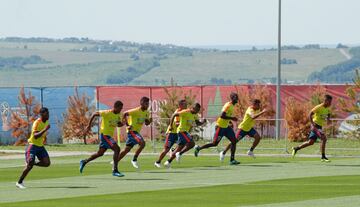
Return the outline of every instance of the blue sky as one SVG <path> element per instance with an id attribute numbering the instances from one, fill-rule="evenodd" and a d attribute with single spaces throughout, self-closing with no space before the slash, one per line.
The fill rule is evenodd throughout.
<path id="1" fill-rule="evenodd" d="M 0 11 L 0 37 L 13 36 L 32 37 L 36 36 L 60 38 L 72 36 L 79 37 L 87 37 L 95 39 L 123 40 L 141 42 L 168 43 L 182 45 L 261 45 L 277 44 L 277 14 L 278 0 L 2 0 Z M 360 29 L 358 21 L 360 17 L 360 0 L 283 0 L 283 44 L 306 44 L 310 43 L 331 44 L 341 43 L 350 44 L 360 44 Z"/>

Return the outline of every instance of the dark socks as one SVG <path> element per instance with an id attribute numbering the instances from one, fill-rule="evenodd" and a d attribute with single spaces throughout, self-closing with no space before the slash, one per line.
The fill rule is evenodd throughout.
<path id="1" fill-rule="evenodd" d="M 137 161 L 138 156 L 136 155 L 134 155 L 133 160 L 133 161 Z"/>
<path id="2" fill-rule="evenodd" d="M 250 151 L 253 151 L 255 149 L 252 147 L 251 146 Z"/>

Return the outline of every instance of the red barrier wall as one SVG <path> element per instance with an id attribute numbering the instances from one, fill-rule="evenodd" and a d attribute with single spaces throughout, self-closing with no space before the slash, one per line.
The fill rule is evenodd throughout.
<path id="1" fill-rule="evenodd" d="M 142 96 L 148 96 L 151 100 L 151 110 L 153 117 L 157 117 L 157 113 L 159 109 L 159 102 L 163 101 L 166 96 L 163 87 L 148 87 L 126 86 L 99 86 L 97 89 L 97 96 L 99 103 L 107 106 L 110 108 L 115 100 L 121 100 L 124 104 L 124 110 L 126 110 L 139 106 L 139 101 Z M 254 85 L 238 85 L 236 86 L 181 86 L 180 89 L 186 93 L 190 92 L 195 95 L 197 100 L 204 108 L 203 116 L 209 118 L 216 118 L 220 112 L 222 106 L 228 99 L 229 93 L 236 90 L 236 88 L 241 88 L 248 90 Z M 285 103 L 286 99 L 291 96 L 300 101 L 309 101 L 309 95 L 318 85 L 283 85 L 281 88 L 281 111 L 284 112 Z M 345 85 L 324 85 L 328 93 L 335 98 L 335 103 L 338 98 L 346 98 L 345 90 L 347 86 Z M 268 85 L 273 95 L 272 103 L 275 109 L 276 89 L 276 85 Z M 149 127 L 145 127 L 142 133 L 146 136 L 151 136 L 154 132 Z M 338 114 L 338 118 L 345 118 L 347 114 Z"/>

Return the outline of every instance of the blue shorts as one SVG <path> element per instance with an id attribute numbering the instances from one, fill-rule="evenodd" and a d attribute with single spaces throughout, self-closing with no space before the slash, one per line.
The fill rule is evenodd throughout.
<path id="1" fill-rule="evenodd" d="M 223 136 L 227 137 L 231 142 L 234 142 L 235 140 L 235 135 L 234 131 L 230 126 L 226 128 L 222 128 L 218 126 L 216 126 L 215 129 L 215 133 L 213 139 L 213 143 L 217 143 L 220 142 Z"/>
<path id="2" fill-rule="evenodd" d="M 166 138 L 164 147 L 167 148 L 171 148 L 178 140 L 178 134 L 176 133 L 167 133 L 166 136 Z"/>
<path id="3" fill-rule="evenodd" d="M 240 140 L 247 135 L 250 137 L 254 137 L 257 133 L 257 131 L 253 128 L 252 127 L 249 131 L 245 131 L 241 129 L 238 130 L 236 137 L 237 140 Z"/>
<path id="4" fill-rule="evenodd" d="M 102 148 L 108 149 L 113 147 L 116 143 L 114 139 L 110 136 L 108 135 L 100 134 L 100 142 L 99 147 Z"/>
<path id="5" fill-rule="evenodd" d="M 132 147 L 137 144 L 139 144 L 145 140 L 143 138 L 138 132 L 134 131 L 129 131 L 127 134 L 126 146 L 130 146 Z"/>
<path id="6" fill-rule="evenodd" d="M 36 157 L 40 160 L 44 158 L 49 157 L 48 153 L 45 148 L 46 147 L 42 146 L 41 147 L 31 144 L 30 144 L 26 147 L 25 152 L 25 158 L 27 163 L 34 162 Z"/>
<path id="7" fill-rule="evenodd" d="M 179 132 L 178 135 L 178 145 L 185 145 L 185 144 L 193 142 L 193 140 L 191 136 L 188 132 Z"/>
<path id="8" fill-rule="evenodd" d="M 319 137 L 321 140 L 321 136 L 323 136 L 324 135 L 322 129 L 322 127 L 318 125 L 315 125 L 314 129 L 312 130 L 311 131 L 308 137 L 308 139 L 309 139 L 316 141 Z"/>

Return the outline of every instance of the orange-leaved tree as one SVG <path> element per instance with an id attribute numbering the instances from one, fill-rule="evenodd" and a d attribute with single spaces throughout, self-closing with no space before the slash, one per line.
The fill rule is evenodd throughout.
<path id="1" fill-rule="evenodd" d="M 257 127 L 261 136 L 271 136 L 270 128 L 275 124 L 274 120 L 269 120 L 274 118 L 275 111 L 273 107 L 272 100 L 271 92 L 270 88 L 266 85 L 257 83 L 250 88 L 236 87 L 236 93 L 238 94 L 239 100 L 238 104 L 236 105 L 234 115 L 240 119 L 239 122 L 241 122 L 241 118 L 245 116 L 244 115 L 247 109 L 251 105 L 251 101 L 258 98 L 261 102 L 261 108 L 267 108 L 269 111 L 259 118 L 259 119 L 256 123 L 256 127 Z"/>
<path id="2" fill-rule="evenodd" d="M 270 136 L 271 134 L 271 130 L 270 132 L 271 127 L 275 125 L 274 114 L 275 116 L 275 110 L 273 107 L 274 105 L 272 101 L 272 96 L 270 88 L 266 85 L 256 84 L 251 89 L 250 96 L 251 100 L 258 99 L 261 101 L 261 108 L 266 108 L 267 112 L 259 118 L 259 119 L 256 123 L 257 127 L 259 131 L 262 136 Z"/>
<path id="3" fill-rule="evenodd" d="M 307 137 L 310 131 L 310 124 L 309 115 L 312 108 L 319 104 L 323 102 L 324 97 L 327 92 L 325 87 L 319 84 L 315 85 L 317 86 L 311 88 L 311 93 L 309 97 L 308 101 L 301 102 L 292 97 L 287 98 L 286 100 L 285 115 L 285 119 L 287 124 L 288 130 L 288 139 L 291 141 L 303 141 L 307 140 Z M 324 130 L 328 136 L 335 133 L 336 127 L 333 123 L 324 128 Z M 330 116 L 335 117 L 336 115 L 336 107 L 332 105 L 331 109 L 332 115 Z"/>
<path id="4" fill-rule="evenodd" d="M 38 117 L 41 107 L 40 103 L 36 101 L 36 97 L 32 96 L 30 90 L 26 95 L 24 87 L 21 87 L 18 97 L 19 103 L 18 109 L 14 111 L 11 111 L 11 115 L 10 119 L 9 126 L 12 131 L 12 136 L 18 140 L 15 143 L 15 145 L 24 145 L 29 137 L 31 133 L 31 128 L 33 123 Z"/>
<path id="5" fill-rule="evenodd" d="M 288 139 L 292 141 L 302 141 L 306 140 L 310 129 L 310 125 L 308 113 L 311 106 L 309 103 L 303 103 L 297 100 L 293 97 L 290 97 L 286 99 L 286 106 L 284 116 L 287 123 L 288 133 Z"/>
<path id="6" fill-rule="evenodd" d="M 79 95 L 78 89 L 76 86 L 74 90 L 74 95 L 68 97 L 68 107 L 65 113 L 63 113 L 63 121 L 61 125 L 60 124 L 62 131 L 64 139 L 74 139 L 74 138 L 83 140 L 84 144 L 87 144 L 87 137 L 92 135 L 92 131 L 86 131 L 86 127 L 88 126 L 89 121 L 92 114 L 95 110 L 95 105 L 91 104 L 91 100 L 89 96 L 85 93 Z M 93 122 L 92 125 L 96 125 Z"/>
<path id="7" fill-rule="evenodd" d="M 234 111 L 234 115 L 238 118 L 241 119 L 239 118 L 243 117 L 249 105 L 251 100 L 250 99 L 249 92 L 248 88 L 240 87 L 235 86 L 237 95 L 238 95 L 239 101 L 238 99 L 238 104 L 235 105 Z M 240 119 L 239 121 L 241 121 Z"/>
<path id="8" fill-rule="evenodd" d="M 196 95 L 193 95 L 191 91 L 187 93 L 183 91 L 181 87 L 177 86 L 175 82 L 171 79 L 171 86 L 169 87 L 164 87 L 164 91 L 166 95 L 165 99 L 164 100 L 160 102 L 159 109 L 160 109 L 158 113 L 159 118 L 157 122 L 155 122 L 155 125 L 157 129 L 162 135 L 165 133 L 170 122 L 170 119 L 173 114 L 178 107 L 178 103 L 181 99 L 185 99 L 187 103 L 188 107 L 195 103 L 196 97 Z M 197 127 L 195 127 L 194 131 L 198 131 Z"/>

